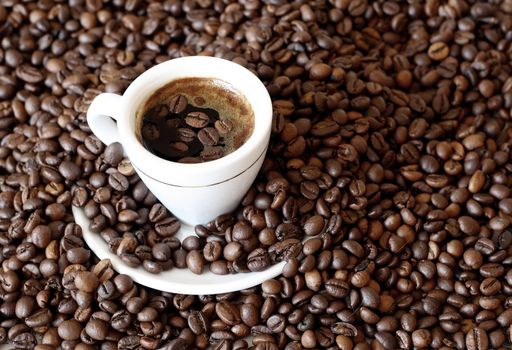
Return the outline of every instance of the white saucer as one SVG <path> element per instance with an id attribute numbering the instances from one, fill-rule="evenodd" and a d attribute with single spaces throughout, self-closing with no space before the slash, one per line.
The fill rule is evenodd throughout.
<path id="1" fill-rule="evenodd" d="M 77 207 L 72 207 L 75 222 L 81 226 L 83 233 L 83 238 L 91 250 L 101 259 L 110 259 L 114 268 L 118 273 L 129 275 L 135 282 L 148 287 L 159 290 L 174 293 L 193 295 L 217 294 L 237 291 L 252 287 L 280 275 L 286 262 L 280 262 L 261 272 L 256 272 L 221 275 L 217 275 L 205 270 L 202 275 L 198 275 L 193 273 L 187 269 L 180 269 L 176 268 L 156 274 L 149 273 L 141 267 L 133 268 L 128 266 L 115 254 L 110 251 L 107 244 L 100 235 L 89 230 L 89 220 L 85 215 L 82 209 Z M 182 226 L 176 237 L 182 240 L 187 237 L 194 234 L 192 226 Z"/>

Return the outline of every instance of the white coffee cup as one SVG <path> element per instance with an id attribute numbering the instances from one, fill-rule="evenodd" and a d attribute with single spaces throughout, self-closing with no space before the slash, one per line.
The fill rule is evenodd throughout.
<path id="1" fill-rule="evenodd" d="M 132 163 L 139 176 L 154 195 L 178 218 L 183 222 L 190 225 L 205 223 L 222 214 L 231 212 L 235 209 L 255 179 L 263 162 L 268 145 L 271 130 L 272 112 L 272 105 L 270 97 L 264 85 L 252 72 L 237 64 L 223 59 L 203 56 L 192 56 L 170 60 L 152 67 L 133 81 L 122 96 L 110 93 L 99 94 L 92 102 L 87 113 L 87 120 L 92 131 L 103 143 L 108 144 L 118 141 L 123 145 L 125 153 Z M 233 152 L 219 159 L 207 162 L 194 164 L 183 164 L 162 159 L 148 151 L 141 143 L 137 136 L 137 126 L 136 114 L 141 105 L 159 88 L 174 80 L 191 77 L 221 79 L 238 89 L 248 100 L 254 112 L 254 126 L 252 134 L 242 146 Z"/>

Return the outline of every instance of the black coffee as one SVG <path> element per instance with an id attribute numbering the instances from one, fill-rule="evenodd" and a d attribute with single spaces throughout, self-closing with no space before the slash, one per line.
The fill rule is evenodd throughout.
<path id="1" fill-rule="evenodd" d="M 251 134 L 254 127 L 254 113 L 246 97 L 230 84 L 219 79 L 205 78 L 183 78 L 171 82 L 153 93 L 139 111 L 138 116 L 140 128 L 139 136 L 144 146 L 152 153 L 167 160 L 184 163 L 194 163 L 210 161 L 220 158 L 234 151 L 244 144 Z"/>

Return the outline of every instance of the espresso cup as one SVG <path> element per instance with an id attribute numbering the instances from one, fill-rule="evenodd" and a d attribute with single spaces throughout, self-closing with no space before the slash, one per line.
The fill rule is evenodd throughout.
<path id="1" fill-rule="evenodd" d="M 110 93 L 99 94 L 92 102 L 87 113 L 87 120 L 91 130 L 104 144 L 118 142 L 123 145 L 124 151 L 141 179 L 162 204 L 184 223 L 191 225 L 206 223 L 219 215 L 233 211 L 237 206 L 254 181 L 263 162 L 270 138 L 272 118 L 272 105 L 270 97 L 264 85 L 252 72 L 237 64 L 223 59 L 203 56 L 192 56 L 170 60 L 157 65 L 146 71 L 133 81 L 122 96 Z M 169 161 L 156 156 L 145 148 L 138 136 L 139 120 L 137 120 L 137 111 L 154 92 L 170 82 L 182 78 L 210 78 L 222 80 L 230 84 L 246 97 L 254 112 L 254 124 L 252 133 L 243 145 L 231 153 L 219 159 L 202 163 L 186 164 Z"/>

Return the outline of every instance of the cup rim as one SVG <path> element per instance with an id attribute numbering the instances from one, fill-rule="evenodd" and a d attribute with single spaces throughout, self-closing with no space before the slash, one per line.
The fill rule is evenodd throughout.
<path id="1" fill-rule="evenodd" d="M 121 116 L 118 120 L 118 127 L 120 138 L 128 156 L 137 168 L 157 181 L 171 185 L 189 187 L 208 186 L 212 184 L 224 181 L 243 172 L 252 165 L 266 147 L 269 139 L 272 120 L 272 104 L 268 91 L 256 75 L 243 66 L 221 58 L 206 56 L 187 56 L 166 61 L 152 67 L 136 78 L 128 87 L 122 97 L 123 102 L 120 108 Z M 145 148 L 136 135 L 136 126 L 130 127 L 131 123 L 135 125 L 139 106 L 147 100 L 155 90 L 173 80 L 182 78 L 181 76 L 172 78 L 153 88 L 148 88 L 151 82 L 167 72 L 180 69 L 185 69 L 187 65 L 194 65 L 201 68 L 204 74 L 183 74 L 183 77 L 197 77 L 222 79 L 218 73 L 228 69 L 239 78 L 240 84 L 231 84 L 245 95 L 249 101 L 254 113 L 254 130 L 244 144 L 229 154 L 218 159 L 201 163 L 180 163 L 171 161 L 158 157 Z M 171 182 L 168 174 L 173 174 Z M 149 168 L 155 168 L 152 173 Z M 228 174 L 225 169 L 231 170 Z M 257 99 L 258 105 L 254 104 Z"/>

